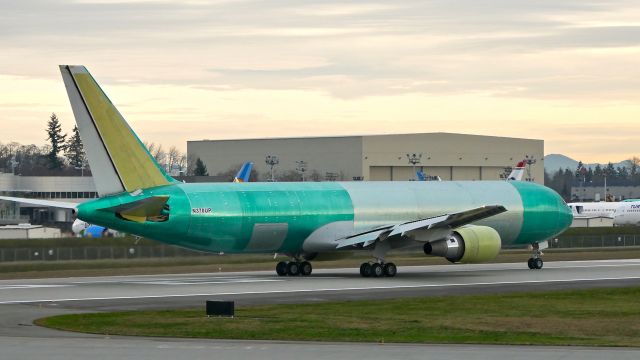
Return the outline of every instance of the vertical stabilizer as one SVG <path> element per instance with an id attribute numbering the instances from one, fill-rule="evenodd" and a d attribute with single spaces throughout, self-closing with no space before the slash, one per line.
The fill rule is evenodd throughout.
<path id="1" fill-rule="evenodd" d="M 520 161 L 512 170 L 508 177 L 507 176 L 507 180 L 516 181 L 521 181 L 523 177 L 524 173 L 524 168 L 525 166 L 524 161 Z"/>
<path id="2" fill-rule="evenodd" d="M 233 182 L 249 182 L 251 171 L 253 166 L 253 162 L 245 162 L 241 167 L 238 172 L 234 178 Z"/>
<path id="3" fill-rule="evenodd" d="M 89 162 L 97 190 L 100 196 L 126 191 L 131 192 L 137 190 L 169 184 L 176 181 L 166 175 L 121 115 L 84 66 L 75 66 L 61 65 L 60 69 Z"/>

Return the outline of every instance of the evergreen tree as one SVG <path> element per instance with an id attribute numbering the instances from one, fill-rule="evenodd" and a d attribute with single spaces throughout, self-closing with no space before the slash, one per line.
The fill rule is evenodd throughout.
<path id="1" fill-rule="evenodd" d="M 47 133 L 50 146 L 50 151 L 47 155 L 48 160 L 50 169 L 62 169 L 63 165 L 61 160 L 58 155 L 65 149 L 66 134 L 63 134 L 62 131 L 61 126 L 56 114 L 52 113 L 48 122 L 46 131 Z"/>
<path id="2" fill-rule="evenodd" d="M 194 175 L 197 176 L 209 176 L 206 166 L 200 158 L 197 158 L 196 163 L 196 167 L 194 171 Z"/>
<path id="3" fill-rule="evenodd" d="M 82 168 L 84 164 L 85 155 L 81 138 L 77 126 L 74 126 L 72 133 L 72 135 L 68 140 L 65 145 L 65 155 L 68 160 L 70 165 L 75 168 Z"/>

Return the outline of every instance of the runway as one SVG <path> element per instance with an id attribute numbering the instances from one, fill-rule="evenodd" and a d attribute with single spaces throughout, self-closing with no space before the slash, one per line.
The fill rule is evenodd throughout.
<path id="1" fill-rule="evenodd" d="M 121 337 L 107 339 L 97 336 L 60 332 L 32 326 L 30 322 L 39 317 L 62 313 L 85 311 L 126 310 L 188 307 L 203 307 L 206 299 L 235 300 L 238 306 L 254 304 L 316 302 L 334 300 L 379 299 L 402 297 L 509 292 L 640 285 L 640 260 L 626 260 L 547 262 L 543 270 L 530 270 L 520 263 L 443 266 L 401 267 L 396 278 L 360 278 L 357 269 L 315 270 L 311 277 L 278 277 L 272 272 L 221 273 L 17 280 L 0 280 L 0 345 L 5 355 L 14 351 L 22 357 L 37 358 L 87 358 L 86 350 L 96 352 L 95 358 L 139 358 L 139 349 L 145 349 L 157 359 L 187 356 L 192 359 L 210 357 L 212 351 L 223 354 L 225 358 L 245 358 L 249 356 L 265 356 L 269 358 L 290 359 L 301 352 L 319 358 L 340 356 L 346 359 L 366 356 L 371 359 L 396 357 L 425 358 L 427 353 L 437 359 L 460 358 L 469 352 L 480 358 L 538 359 L 543 352 L 545 358 L 581 359 L 598 358 L 640 358 L 640 351 L 579 348 L 540 348 L 484 346 L 372 345 L 286 343 L 286 345 L 269 342 L 242 342 L 207 340 L 134 339 Z M 186 350 L 189 355 L 178 355 L 178 349 Z"/>

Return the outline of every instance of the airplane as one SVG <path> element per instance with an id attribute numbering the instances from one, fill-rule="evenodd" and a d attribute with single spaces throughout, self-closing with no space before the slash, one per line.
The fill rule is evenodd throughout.
<path id="1" fill-rule="evenodd" d="M 534 251 L 528 261 L 529 269 L 540 269 L 543 265 L 539 250 L 548 244 L 547 240 L 566 230 L 572 222 L 571 211 L 559 195 L 549 188 L 530 182 L 481 181 L 313 182 L 181 183 L 168 176 L 158 164 L 84 66 L 62 65 L 60 69 L 93 174 L 99 198 L 79 204 L 73 211 L 80 220 L 124 232 L 187 248 L 216 253 L 271 253 L 287 255 L 291 260 L 276 263 L 276 273 L 281 276 L 310 275 L 312 271 L 310 260 L 320 253 L 349 250 L 368 251 L 373 260 L 360 265 L 360 274 L 364 277 L 394 277 L 398 266 L 386 260 L 389 251 L 419 244 L 427 255 L 443 257 L 454 263 L 474 263 L 490 261 L 496 257 L 503 244 L 530 244 Z"/>
<path id="2" fill-rule="evenodd" d="M 600 217 L 613 218 L 617 208 L 620 206 L 621 202 L 608 202 L 603 201 L 599 202 L 576 202 L 567 204 L 571 210 L 575 218 L 591 218 Z"/>
<path id="3" fill-rule="evenodd" d="M 253 162 L 245 162 L 241 167 L 236 175 L 233 180 L 233 182 L 238 183 L 249 182 L 250 176 L 252 170 L 253 164 Z"/>
<path id="4" fill-rule="evenodd" d="M 632 199 L 632 201 L 624 201 L 620 203 L 615 212 L 613 217 L 614 221 L 614 226 L 622 226 L 629 225 L 636 226 L 640 225 L 640 205 L 637 199 Z"/>
<path id="5" fill-rule="evenodd" d="M 117 231 L 104 227 L 97 225 L 90 224 L 86 222 L 79 219 L 75 219 L 72 225 L 72 231 L 75 235 L 79 237 L 96 238 L 109 237 L 113 237 L 118 235 Z"/>
<path id="6" fill-rule="evenodd" d="M 441 181 L 443 180 L 439 177 L 441 176 L 429 176 L 423 171 L 420 170 L 416 171 L 417 180 L 420 181 Z"/>
<path id="7" fill-rule="evenodd" d="M 510 174 L 508 175 L 507 180 L 510 181 L 521 181 L 523 177 L 524 173 L 525 164 L 524 160 L 517 163 L 517 164 L 512 170 Z"/>

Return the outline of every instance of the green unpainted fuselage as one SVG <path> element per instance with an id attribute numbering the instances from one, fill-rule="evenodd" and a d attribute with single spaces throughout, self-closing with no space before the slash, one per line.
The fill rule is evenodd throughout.
<path id="1" fill-rule="evenodd" d="M 180 246 L 205 251 L 230 253 L 253 252 L 297 253 L 304 251 L 327 251 L 335 249 L 335 240 L 359 232 L 382 226 L 467 210 L 486 205 L 503 205 L 508 211 L 476 223 L 491 226 L 500 234 L 503 244 L 527 244 L 545 240 L 562 232 L 570 225 L 572 218 L 569 208 L 555 192 L 543 186 L 526 182 L 487 181 L 467 182 L 314 182 L 292 183 L 181 183 L 146 189 L 135 195 L 127 193 L 109 196 L 81 204 L 78 208 L 78 217 L 82 220 L 121 231 Z M 105 209 L 149 197 L 150 196 L 168 196 L 169 216 L 165 222 L 148 221 L 141 223 L 126 220 Z"/>

